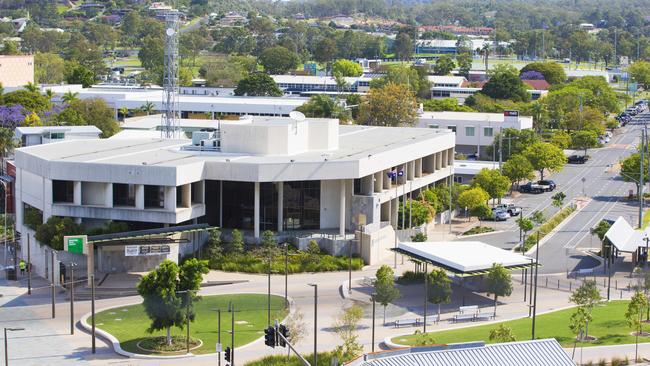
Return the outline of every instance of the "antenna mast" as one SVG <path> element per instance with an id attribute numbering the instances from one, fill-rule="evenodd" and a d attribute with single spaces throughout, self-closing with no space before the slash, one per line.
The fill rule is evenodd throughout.
<path id="1" fill-rule="evenodd" d="M 163 99 L 162 104 L 163 108 L 161 137 L 168 139 L 179 138 L 179 103 L 178 99 L 179 89 L 178 80 L 179 58 L 178 45 L 179 23 L 179 13 L 176 9 L 172 8 L 165 13 L 165 23 L 166 27 L 165 34 L 164 65 L 163 88 Z"/>

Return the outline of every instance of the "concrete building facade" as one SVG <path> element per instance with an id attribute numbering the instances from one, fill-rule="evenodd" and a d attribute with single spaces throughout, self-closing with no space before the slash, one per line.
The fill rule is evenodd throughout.
<path id="1" fill-rule="evenodd" d="M 386 227 L 397 228 L 398 202 L 406 194 L 449 180 L 453 170 L 454 134 L 447 130 L 431 129 L 342 126 L 334 119 L 313 119 L 298 121 L 285 118 L 247 117 L 237 121 L 221 121 L 218 131 L 195 131 L 191 139 L 167 140 L 151 138 L 109 139 L 85 141 L 65 141 L 55 144 L 33 146 L 16 150 L 16 226 L 23 234 L 31 231 L 23 222 L 24 210 L 40 210 L 44 221 L 53 216 L 71 217 L 86 227 L 102 225 L 110 220 L 128 223 L 132 229 L 156 228 L 180 224 L 205 223 L 226 229 L 241 229 L 252 242 L 258 240 L 262 231 L 271 230 L 287 237 L 327 232 L 330 242 L 322 244 L 336 255 L 359 230 L 369 239 L 355 249 L 371 264 L 391 253 L 387 249 L 394 244 L 394 234 L 387 233 Z"/>

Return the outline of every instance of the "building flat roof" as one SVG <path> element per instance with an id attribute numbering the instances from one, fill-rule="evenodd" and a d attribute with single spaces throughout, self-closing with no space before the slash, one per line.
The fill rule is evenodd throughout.
<path id="1" fill-rule="evenodd" d="M 340 126 L 339 139 L 339 149 L 332 151 L 314 151 L 288 156 L 261 156 L 215 152 L 201 152 L 181 151 L 180 147 L 188 144 L 191 140 L 185 139 L 170 140 L 145 138 L 141 139 L 106 139 L 94 140 L 90 143 L 79 140 L 61 142 L 55 146 L 46 144 L 21 148 L 17 150 L 50 161 L 86 162 L 97 163 L 104 161 L 114 164 L 161 165 L 175 166 L 183 161 L 233 161 L 244 163 L 305 162 L 333 162 L 339 160 L 357 160 L 388 151 L 394 148 L 406 146 L 419 141 L 423 141 L 454 133 L 448 130 L 433 129 L 377 127 L 355 126 Z"/>
<path id="2" fill-rule="evenodd" d="M 439 120 L 453 120 L 466 121 L 489 122 L 504 122 L 505 118 L 503 113 L 492 113 L 470 112 L 456 112 L 445 111 L 441 112 L 423 112 L 419 117 L 419 118 Z M 519 116 L 520 119 L 532 119 L 532 117 L 528 116 Z"/>
<path id="3" fill-rule="evenodd" d="M 483 366 L 488 365 L 511 366 L 568 366 L 576 365 L 555 339 L 540 339 L 538 340 L 525 341 L 476 346 L 461 347 L 462 345 L 450 345 L 448 349 L 429 351 L 411 349 L 410 353 L 390 356 L 390 352 L 379 354 L 377 359 L 359 363 L 362 366 L 409 366 L 413 365 L 428 366 Z M 455 349 L 450 346 L 460 346 Z"/>
<path id="4" fill-rule="evenodd" d="M 84 134 L 100 134 L 101 130 L 95 126 L 91 125 L 85 125 L 81 126 L 46 126 L 24 127 L 18 127 L 15 129 L 17 138 L 23 135 L 27 135 L 40 134 L 48 132 L 68 132 Z"/>
<path id="5" fill-rule="evenodd" d="M 650 229 L 640 230 L 636 230 L 621 216 L 619 216 L 606 233 L 605 236 L 619 251 L 626 252 L 634 252 L 640 247 L 645 247 L 646 245 L 644 238 L 646 237 L 650 237 Z"/>
<path id="6" fill-rule="evenodd" d="M 400 253 L 409 254 L 433 264 L 440 266 L 455 273 L 463 274 L 472 273 L 489 270 L 495 262 L 507 268 L 531 265 L 531 258 L 505 250 L 477 241 L 454 241 L 452 242 L 399 242 L 397 249 Z"/>
<path id="7" fill-rule="evenodd" d="M 454 173 L 456 174 L 473 175 L 477 174 L 480 170 L 485 168 L 490 169 L 499 169 L 499 162 L 486 161 L 466 160 L 454 160 Z"/>

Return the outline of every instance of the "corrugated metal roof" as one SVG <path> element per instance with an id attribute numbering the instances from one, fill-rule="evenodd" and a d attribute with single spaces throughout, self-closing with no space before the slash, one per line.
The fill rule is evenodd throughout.
<path id="1" fill-rule="evenodd" d="M 362 363 L 362 366 L 409 366 L 413 365 L 424 366 L 553 366 L 575 366 L 575 364 L 555 339 L 544 339 L 541 340 L 506 343 L 460 349 L 412 353 L 403 355 L 381 358 Z"/>

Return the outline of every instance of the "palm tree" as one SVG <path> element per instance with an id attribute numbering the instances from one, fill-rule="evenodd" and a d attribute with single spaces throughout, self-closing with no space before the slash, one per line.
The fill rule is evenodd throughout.
<path id="1" fill-rule="evenodd" d="M 490 54 L 491 48 L 490 44 L 489 43 L 485 43 L 481 48 L 477 49 L 477 53 L 481 54 L 484 58 L 485 70 L 487 73 L 488 69 L 488 59 Z"/>
<path id="2" fill-rule="evenodd" d="M 126 107 L 121 107 L 118 111 L 118 113 L 122 116 L 122 120 L 124 120 L 127 116 L 129 112 L 129 109 Z"/>
<path id="3" fill-rule="evenodd" d="M 538 133 L 542 133 L 541 132 L 544 126 L 544 122 L 543 120 L 546 109 L 544 104 L 538 101 L 536 101 L 531 104 L 531 113 L 533 117 L 533 121 L 535 124 L 535 128 Z"/>
<path id="4" fill-rule="evenodd" d="M 51 101 L 54 96 L 54 91 L 53 93 L 52 89 L 48 89 L 45 91 L 45 95 L 48 97 L 49 101 L 50 99 Z"/>
<path id="5" fill-rule="evenodd" d="M 39 89 L 37 85 L 31 82 L 28 82 L 24 87 L 27 91 L 34 92 L 39 92 Z"/>
<path id="6" fill-rule="evenodd" d="M 154 104 L 151 102 L 148 101 L 140 107 L 140 109 L 141 111 L 146 113 L 146 115 L 150 115 L 154 110 Z"/>
<path id="7" fill-rule="evenodd" d="M 69 104 L 76 100 L 78 100 L 78 97 L 79 93 L 77 92 L 69 91 L 65 93 L 64 93 L 62 97 L 62 101 L 67 104 Z"/>

